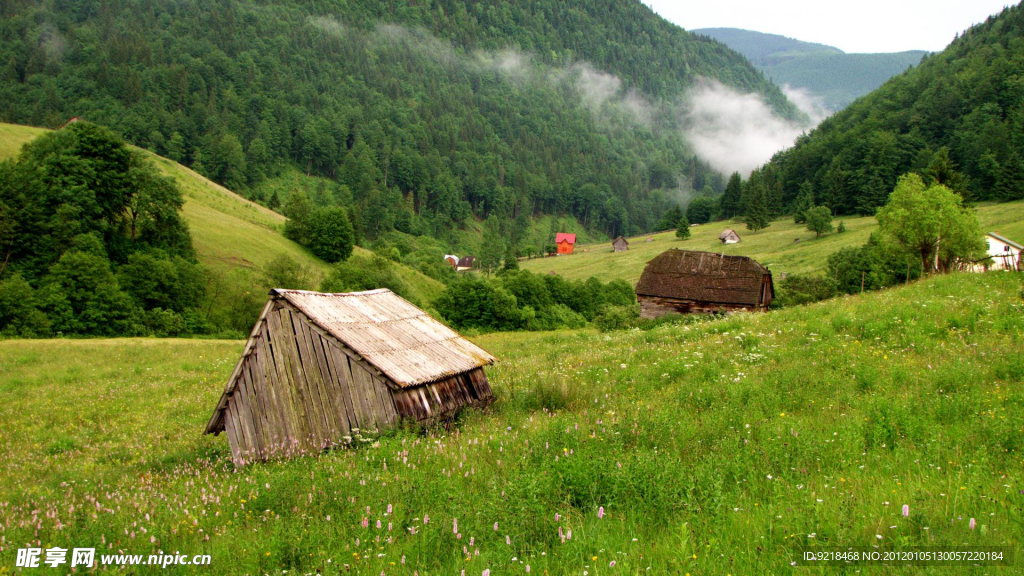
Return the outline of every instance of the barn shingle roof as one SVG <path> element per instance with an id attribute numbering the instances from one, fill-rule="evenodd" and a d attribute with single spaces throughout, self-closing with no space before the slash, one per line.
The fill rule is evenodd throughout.
<path id="1" fill-rule="evenodd" d="M 636 287 L 636 294 L 640 295 L 726 304 L 758 305 L 764 276 L 771 273 L 768 269 L 748 257 L 726 255 L 708 252 L 670 249 L 648 262 Z"/>
<path id="2" fill-rule="evenodd" d="M 388 289 L 378 289 L 363 292 L 343 293 L 324 293 L 295 290 L 273 290 L 274 294 L 282 297 L 320 327 L 349 347 L 400 387 L 409 387 L 435 381 L 493 363 L 494 357 Z"/>

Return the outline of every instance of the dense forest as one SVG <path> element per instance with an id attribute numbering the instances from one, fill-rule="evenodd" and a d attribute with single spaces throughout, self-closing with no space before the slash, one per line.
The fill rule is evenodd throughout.
<path id="1" fill-rule="evenodd" d="M 872 214 L 885 203 L 899 176 L 915 171 L 956 191 L 967 200 L 1010 200 L 1024 197 L 1024 160 L 1019 153 L 1024 141 L 1024 7 L 1011 7 L 960 35 L 943 52 L 928 56 L 920 65 L 888 81 L 883 86 L 823 122 L 808 135 L 799 138 L 795 146 L 777 154 L 770 163 L 752 175 L 750 181 L 760 181 L 759 187 L 776 192 L 777 202 L 791 207 L 801 190 L 811 190 L 815 203 L 829 206 L 834 213 Z"/>
<path id="2" fill-rule="evenodd" d="M 675 122 L 649 102 L 673 102 L 700 77 L 714 78 L 739 91 L 760 93 L 779 115 L 792 118 L 799 114 L 781 93 L 740 55 L 711 40 L 687 33 L 630 0 L 588 0 L 566 3 L 547 0 L 516 2 L 323 0 L 316 2 L 236 0 L 111 0 L 103 3 L 6 0 L 0 7 L 0 120 L 55 128 L 74 115 L 111 128 L 133 143 L 185 164 L 216 181 L 275 208 L 286 199 L 261 196 L 260 183 L 290 166 L 334 182 L 315 202 L 346 206 L 358 238 L 371 238 L 390 230 L 441 237 L 470 218 L 496 215 L 503 226 L 539 214 L 573 214 L 587 227 L 613 235 L 645 231 L 688 190 L 721 191 L 725 181 L 691 153 Z"/>

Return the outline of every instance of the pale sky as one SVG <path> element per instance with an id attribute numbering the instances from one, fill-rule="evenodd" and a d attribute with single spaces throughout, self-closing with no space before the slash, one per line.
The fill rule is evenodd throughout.
<path id="1" fill-rule="evenodd" d="M 846 52 L 894 52 L 908 50 L 941 51 L 960 32 L 1002 10 L 1003 6 L 1017 4 L 1009 0 L 848 0 L 841 2 L 826 0 L 712 0 L 704 3 L 684 0 L 643 0 L 653 10 L 668 20 L 688 30 L 715 27 L 732 27 L 782 35 L 801 40 L 835 46 Z"/>

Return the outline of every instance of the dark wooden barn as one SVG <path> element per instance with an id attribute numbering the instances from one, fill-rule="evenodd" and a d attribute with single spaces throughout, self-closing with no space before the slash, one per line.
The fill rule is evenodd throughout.
<path id="1" fill-rule="evenodd" d="M 762 311 L 767 309 L 774 295 L 771 271 L 748 257 L 723 255 L 718 253 L 672 249 L 661 254 L 647 264 L 635 290 L 641 309 L 641 317 L 652 318 L 671 313 L 705 313 L 741 310 Z"/>
<path id="2" fill-rule="evenodd" d="M 388 289 L 336 294 L 273 289 L 206 428 L 205 434 L 227 433 L 233 459 L 237 464 L 316 451 L 352 441 L 354 436 L 395 425 L 402 417 L 422 422 L 448 418 L 464 406 L 482 406 L 494 399 L 482 367 L 495 361 L 492 356 Z"/>

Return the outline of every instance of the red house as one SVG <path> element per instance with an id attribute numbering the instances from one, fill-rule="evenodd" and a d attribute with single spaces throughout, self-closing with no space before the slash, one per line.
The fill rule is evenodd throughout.
<path id="1" fill-rule="evenodd" d="M 566 233 L 556 233 L 556 237 L 555 241 L 557 248 L 557 254 L 572 254 L 573 252 L 576 241 L 576 234 Z"/>

